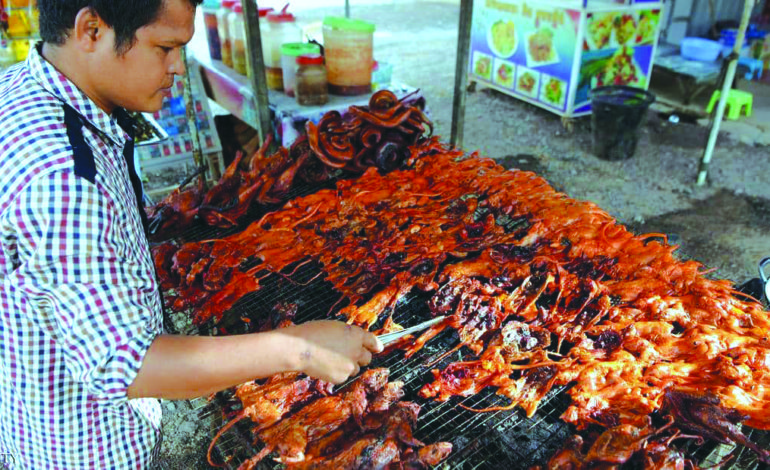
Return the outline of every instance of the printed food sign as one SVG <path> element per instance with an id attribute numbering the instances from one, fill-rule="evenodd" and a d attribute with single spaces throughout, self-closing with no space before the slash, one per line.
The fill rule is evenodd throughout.
<path id="1" fill-rule="evenodd" d="M 590 90 L 601 86 L 618 85 L 647 88 L 652 65 L 653 47 L 656 39 L 660 17 L 660 10 L 639 10 L 631 11 L 597 12 L 588 14 L 585 38 L 575 101 L 578 112 L 589 109 Z"/>
<path id="2" fill-rule="evenodd" d="M 580 15 L 579 11 L 550 6 L 544 6 L 535 1 L 497 0 L 476 0 L 474 4 L 473 24 L 471 36 L 470 71 L 476 80 L 483 81 L 511 93 L 562 111 L 566 109 L 569 92 L 569 82 L 573 66 Z"/>

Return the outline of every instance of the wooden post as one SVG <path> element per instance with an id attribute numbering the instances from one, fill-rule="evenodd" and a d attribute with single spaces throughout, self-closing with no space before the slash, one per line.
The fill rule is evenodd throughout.
<path id="1" fill-rule="evenodd" d="M 192 148 L 193 157 L 196 167 L 196 171 L 206 167 L 207 163 L 203 159 L 202 145 L 200 139 L 200 135 L 198 127 L 196 109 L 194 104 L 194 100 L 190 67 L 186 47 L 182 47 L 181 52 L 185 68 L 183 97 L 185 103 L 187 124 L 191 135 L 193 150 Z M 207 185 L 205 172 L 201 172 L 200 177 L 203 181 L 203 187 L 207 189 Z M 214 171 L 210 167 L 209 172 Z"/>
<path id="2" fill-rule="evenodd" d="M 699 187 L 705 184 L 708 172 L 709 165 L 713 155 L 723 117 L 725 112 L 728 96 L 734 80 L 738 64 L 738 57 L 741 51 L 750 19 L 755 0 L 746 0 L 745 2 L 743 15 L 733 49 L 733 57 L 730 61 L 722 86 L 720 99 L 716 111 L 711 127 L 708 141 L 701 161 L 696 183 Z"/>
<path id="3" fill-rule="evenodd" d="M 272 124 L 270 116 L 269 102 L 259 20 L 258 5 L 256 1 L 251 0 L 243 2 L 244 18 L 247 42 L 247 63 L 248 73 L 256 101 L 257 125 L 260 142 L 264 142 L 268 134 L 272 133 Z"/>
<path id="4" fill-rule="evenodd" d="M 466 90 L 468 79 L 468 63 L 470 44 L 471 28 L 473 8 L 473 0 L 461 0 L 457 52 L 457 57 L 455 75 L 455 83 L 451 135 L 450 143 L 455 147 L 461 147 L 463 143 L 466 94 Z"/>

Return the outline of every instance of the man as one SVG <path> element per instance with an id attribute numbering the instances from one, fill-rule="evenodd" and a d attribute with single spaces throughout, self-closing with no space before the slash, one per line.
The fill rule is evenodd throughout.
<path id="1" fill-rule="evenodd" d="M 148 468 L 158 447 L 161 412 L 157 398 L 182 399 L 205 395 L 246 381 L 284 371 L 298 371 L 339 384 L 359 371 L 382 346 L 371 333 L 336 322 L 313 322 L 267 333 L 223 338 L 169 336 L 161 334 L 161 303 L 137 198 L 142 189 L 133 167 L 131 125 L 125 110 L 153 112 L 161 108 L 162 94 L 185 69 L 179 51 L 193 37 L 195 9 L 200 0 L 38 0 L 43 42 L 32 50 L 26 63 L 15 66 L 0 79 L 0 383 L 0 452 L 13 454 L 18 469 Z"/>

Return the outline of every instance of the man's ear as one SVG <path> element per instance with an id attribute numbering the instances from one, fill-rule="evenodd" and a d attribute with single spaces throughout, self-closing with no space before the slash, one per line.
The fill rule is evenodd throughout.
<path id="1" fill-rule="evenodd" d="M 91 8 L 87 7 L 80 10 L 76 16 L 71 38 L 77 46 L 77 47 L 86 52 L 91 52 L 95 51 L 99 41 L 103 39 L 106 26 L 100 17 Z"/>

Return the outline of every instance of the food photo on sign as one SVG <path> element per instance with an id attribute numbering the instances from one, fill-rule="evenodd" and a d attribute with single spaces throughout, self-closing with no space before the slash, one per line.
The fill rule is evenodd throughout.
<path id="1" fill-rule="evenodd" d="M 536 98 L 538 94 L 540 81 L 540 73 L 534 70 L 521 66 L 518 69 L 516 87 L 516 91 L 525 95 L 531 98 Z"/>
<path id="2" fill-rule="evenodd" d="M 491 2 L 478 2 L 474 7 L 474 16 L 471 34 L 471 57 L 469 66 L 471 79 L 551 109 L 562 111 L 566 109 L 575 54 L 575 45 L 578 41 L 579 11 L 522 1 L 495 1 Z"/>
<path id="3" fill-rule="evenodd" d="M 499 85 L 505 88 L 511 89 L 514 87 L 515 71 L 516 67 L 514 63 L 499 59 L 495 59 L 495 71 L 494 82 Z"/>
<path id="4" fill-rule="evenodd" d="M 652 50 L 651 46 L 634 47 L 630 46 L 623 46 L 616 49 L 609 49 L 601 51 L 591 51 L 584 54 L 583 61 L 580 71 L 580 77 L 577 85 L 576 106 L 588 102 L 590 98 L 589 94 L 592 89 L 603 86 L 614 85 L 630 86 L 640 88 L 646 88 L 648 81 L 645 71 L 649 69 Z"/>

